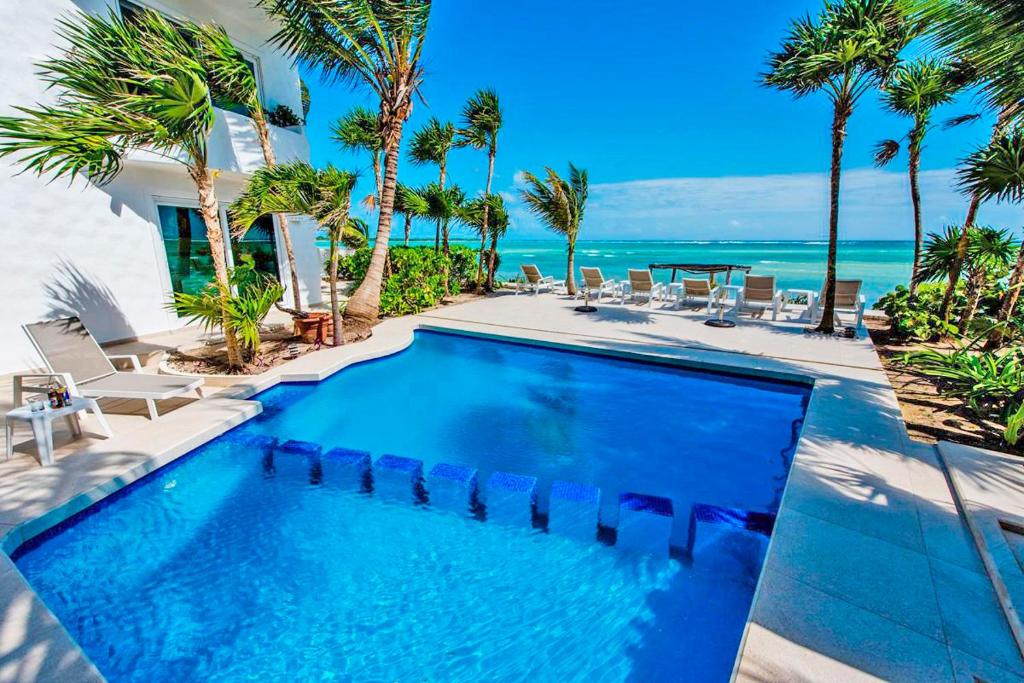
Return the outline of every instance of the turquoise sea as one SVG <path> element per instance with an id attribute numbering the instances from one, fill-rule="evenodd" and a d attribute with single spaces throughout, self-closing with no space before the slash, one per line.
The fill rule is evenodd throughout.
<path id="1" fill-rule="evenodd" d="M 753 274 L 775 275 L 780 288 L 819 289 L 824 278 L 827 241 L 744 241 L 646 240 L 641 241 L 581 240 L 577 244 L 575 277 L 579 279 L 579 266 L 599 266 L 606 278 L 623 279 L 629 268 L 645 267 L 657 263 L 726 263 L 751 266 Z M 913 241 L 841 241 L 838 246 L 838 273 L 841 278 L 862 279 L 869 306 L 880 296 L 898 284 L 905 284 L 909 279 L 913 253 Z M 552 240 L 527 240 L 507 239 L 500 243 L 501 264 L 499 270 L 500 278 L 512 278 L 519 274 L 519 264 L 535 263 L 543 273 L 565 278 L 566 254 L 564 242 Z M 668 281 L 670 271 L 656 271 L 658 279 Z M 452 240 L 470 246 L 478 246 L 478 242 L 467 240 Z M 413 240 L 412 244 L 433 244 L 433 240 Z M 743 277 L 739 274 L 733 282 L 741 285 Z"/>

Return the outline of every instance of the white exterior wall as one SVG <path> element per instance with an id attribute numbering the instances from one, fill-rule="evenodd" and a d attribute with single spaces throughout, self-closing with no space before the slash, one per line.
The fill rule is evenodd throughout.
<path id="1" fill-rule="evenodd" d="M 41 365 L 19 325 L 61 315 L 79 315 L 101 341 L 128 338 L 179 327 L 184 323 L 164 307 L 171 293 L 170 277 L 156 213 L 157 199 L 173 199 L 176 205 L 196 205 L 196 191 L 182 164 L 144 154 L 134 154 L 117 180 L 100 188 L 82 180 L 73 183 L 21 174 L 9 158 L 0 163 L 0 373 Z M 29 106 L 52 99 L 36 75 L 35 63 L 58 53 L 55 19 L 76 11 L 107 12 L 115 0 L 33 0 L 29 2 L 0 1 L 0 26 L 4 27 L 0 56 L 0 114 L 15 114 L 11 105 Z M 274 29 L 246 0 L 135 0 L 167 14 L 221 22 L 238 46 L 258 59 L 265 106 L 284 104 L 301 116 L 299 77 L 289 60 L 264 45 Z M 262 165 L 262 154 L 248 118 L 221 110 L 210 143 L 210 166 L 221 171 L 217 180 L 218 199 L 225 205 L 238 195 L 248 173 Z M 320 259 L 314 243 L 315 224 L 293 216 L 291 222 L 303 297 L 307 304 L 320 302 Z M 302 132 L 273 128 L 274 145 L 279 160 L 308 159 L 308 144 Z M 279 268 L 283 284 L 290 288 L 290 278 L 283 249 L 278 235 Z"/>

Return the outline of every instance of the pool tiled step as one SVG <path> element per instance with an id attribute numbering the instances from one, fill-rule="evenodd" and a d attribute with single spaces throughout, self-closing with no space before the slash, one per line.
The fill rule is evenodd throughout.
<path id="1" fill-rule="evenodd" d="M 272 469 L 272 475 L 276 477 L 286 477 L 313 483 L 318 480 L 322 447 L 318 444 L 306 441 L 288 440 L 275 446 L 273 450 Z"/>
<path id="2" fill-rule="evenodd" d="M 625 550 L 663 557 L 669 557 L 671 535 L 674 518 L 673 505 L 671 499 L 663 497 L 630 492 L 619 495 L 619 520 L 616 536 L 616 546 Z"/>
<path id="3" fill-rule="evenodd" d="M 443 463 L 438 463 L 428 473 L 425 485 L 430 505 L 436 508 L 463 514 L 473 513 L 477 504 L 477 469 L 466 466 Z"/>
<path id="4" fill-rule="evenodd" d="M 371 456 L 369 452 L 338 447 L 328 451 L 321 456 L 321 481 L 326 480 L 333 486 L 349 490 L 368 491 L 372 490 L 372 477 Z"/>
<path id="5" fill-rule="evenodd" d="M 423 461 L 396 455 L 385 454 L 379 457 L 373 464 L 373 489 L 375 494 L 385 498 L 409 502 L 420 502 L 423 498 Z"/>
<path id="6" fill-rule="evenodd" d="M 596 540 L 600 519 L 600 503 L 601 493 L 600 488 L 591 485 L 559 480 L 552 483 L 549 506 L 548 527 L 550 532 L 586 541 Z"/>
<path id="7" fill-rule="evenodd" d="M 487 520 L 499 523 L 519 526 L 532 527 L 536 507 L 538 479 L 534 477 L 503 472 L 494 472 L 487 481 L 486 514 Z"/>

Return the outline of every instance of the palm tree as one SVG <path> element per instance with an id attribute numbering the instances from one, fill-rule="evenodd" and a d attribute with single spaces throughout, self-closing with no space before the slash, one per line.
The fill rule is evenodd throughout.
<path id="1" fill-rule="evenodd" d="M 497 146 L 498 134 L 502 125 L 502 112 L 497 94 L 493 89 L 484 89 L 476 92 L 467 102 L 463 110 L 461 125 L 459 132 L 459 146 L 477 149 L 486 149 L 488 154 L 488 168 L 484 196 L 490 197 Z M 486 241 L 489 230 L 489 204 L 485 202 L 483 206 L 483 223 L 481 231 L 481 242 L 477 275 L 477 291 L 482 291 L 484 284 L 483 276 L 486 248 Z"/>
<path id="2" fill-rule="evenodd" d="M 969 156 L 958 173 L 961 186 L 982 202 L 993 198 L 998 202 L 1008 201 L 1014 203 L 1024 202 L 1024 128 L 1016 127 L 1002 135 L 986 147 L 978 150 Z M 997 325 L 990 334 L 987 344 L 988 349 L 998 347 L 1001 343 L 1015 311 L 1021 288 L 1024 284 L 1024 241 L 1022 241 L 1015 265 L 1010 276 L 997 318 Z"/>
<path id="3" fill-rule="evenodd" d="M 345 151 L 370 153 L 374 179 L 374 191 L 363 200 L 363 204 L 372 210 L 377 204 L 382 191 L 381 160 L 383 149 L 379 115 L 368 108 L 358 106 L 353 108 L 344 116 L 331 125 L 331 136 Z"/>
<path id="4" fill-rule="evenodd" d="M 1012 0 L 922 0 L 921 20 L 927 23 L 934 43 L 966 62 L 974 73 L 974 79 L 981 84 L 981 92 L 987 108 L 998 113 L 989 139 L 993 145 L 1015 121 L 1019 122 L 1024 112 L 1024 72 L 1019 65 L 1024 62 L 1024 13 L 1020 13 L 1020 4 Z M 942 305 L 942 317 L 948 321 L 953 293 L 961 275 L 963 261 L 968 255 L 968 233 L 964 232 L 958 245 L 957 260 L 952 264 Z M 974 225 L 982 200 L 981 195 L 972 192 L 964 225 Z"/>
<path id="5" fill-rule="evenodd" d="M 230 212 L 234 230 L 245 231 L 261 216 L 272 213 L 289 213 L 307 215 L 319 222 L 326 230 L 329 238 L 328 256 L 330 301 L 333 326 L 333 341 L 335 345 L 343 345 L 343 332 L 337 288 L 338 242 L 359 228 L 353 225 L 349 213 L 352 193 L 358 177 L 356 173 L 339 170 L 332 166 L 319 170 L 304 162 L 298 161 L 258 170 L 252 175 L 244 191 L 231 205 Z"/>
<path id="6" fill-rule="evenodd" d="M 36 174 L 72 178 L 84 175 L 95 184 L 107 184 L 121 173 L 126 153 L 143 148 L 183 164 L 196 186 L 200 214 L 205 224 L 216 280 L 224 293 L 230 291 L 224 240 L 214 182 L 214 170 L 209 167 L 207 143 L 216 116 L 210 98 L 210 79 L 197 48 L 176 26 L 155 11 L 143 11 L 127 22 L 113 13 L 105 17 L 83 14 L 59 21 L 59 38 L 70 46 L 62 56 L 38 64 L 42 77 L 58 92 L 55 104 L 33 108 L 19 107 L 20 116 L 0 116 L 0 156 L 20 154 L 19 163 Z M 228 366 L 241 368 L 242 356 L 234 330 L 225 327 Z M 226 302 L 222 308 L 226 320 L 229 314 Z"/>
<path id="7" fill-rule="evenodd" d="M 490 210 L 489 219 L 490 246 L 488 258 L 487 290 L 494 290 L 495 274 L 497 259 L 497 246 L 500 239 L 505 236 L 509 227 L 509 215 L 505 207 L 504 198 L 499 194 L 489 196 L 493 203 Z"/>
<path id="8" fill-rule="evenodd" d="M 404 245 L 408 247 L 410 238 L 412 219 L 419 217 L 424 217 L 428 214 L 429 208 L 427 200 L 420 191 L 398 182 L 395 200 L 394 211 L 404 216 Z M 440 223 L 437 223 L 437 231 L 440 232 Z"/>
<path id="9" fill-rule="evenodd" d="M 455 184 L 442 188 L 439 183 L 430 183 L 419 192 L 427 203 L 427 211 L 425 216 L 440 224 L 445 248 L 445 257 L 448 253 L 448 239 L 451 220 L 463 220 L 463 205 L 465 201 L 465 193 Z M 449 292 L 449 264 L 446 257 L 443 262 L 443 289 L 446 297 Z"/>
<path id="10" fill-rule="evenodd" d="M 960 85 L 953 77 L 953 72 L 947 64 L 933 58 L 925 57 L 897 66 L 889 81 L 883 84 L 883 101 L 890 111 L 913 119 L 913 125 L 906 136 L 908 156 L 908 171 L 914 219 L 914 234 L 915 244 L 910 287 L 911 295 L 915 293 L 917 285 L 917 271 L 921 260 L 923 233 L 921 199 L 918 181 L 921 155 L 924 139 L 930 127 L 932 113 L 935 108 L 952 100 Z M 891 139 L 880 142 L 876 149 L 875 161 L 878 166 L 884 166 L 894 159 L 900 149 L 901 141 Z"/>
<path id="11" fill-rule="evenodd" d="M 328 80 L 358 82 L 368 87 L 380 101 L 380 128 L 385 158 L 380 197 L 380 209 L 373 250 L 365 278 L 347 303 L 345 318 L 367 330 L 378 318 L 382 282 L 392 224 L 401 138 L 404 124 L 411 112 L 413 95 L 418 91 L 422 78 L 421 55 L 431 7 L 430 0 L 257 0 L 282 27 L 271 40 L 306 65 L 320 70 Z"/>
<path id="12" fill-rule="evenodd" d="M 455 138 L 455 126 L 450 122 L 442 122 L 433 116 L 422 128 L 414 133 L 411 146 L 408 153 L 411 162 L 415 165 L 436 164 L 439 169 L 439 189 L 444 189 L 446 180 L 447 156 L 454 144 Z M 441 230 L 441 225 L 438 221 L 435 232 L 435 252 L 439 249 Z M 445 240 L 444 248 L 447 255 L 448 244 Z"/>
<path id="13" fill-rule="evenodd" d="M 909 41 L 911 32 L 902 0 L 827 0 L 817 18 L 807 17 L 794 22 L 780 50 L 770 56 L 768 72 L 762 77 L 766 85 L 791 92 L 798 98 L 823 91 L 832 102 L 833 112 L 831 132 L 832 144 L 830 183 L 830 207 L 829 240 L 823 312 L 817 331 L 829 334 L 834 332 L 834 310 L 839 211 L 839 199 L 842 156 L 848 121 L 863 94 L 886 81 L 896 63 L 899 52 Z"/>
<path id="14" fill-rule="evenodd" d="M 576 292 L 573 274 L 574 268 L 574 251 L 581 224 L 588 195 L 588 173 L 569 163 L 569 181 L 563 180 L 552 168 L 546 168 L 546 178 L 542 180 L 531 173 L 524 171 L 523 176 L 526 187 L 519 192 L 531 212 L 535 215 L 550 229 L 565 236 L 567 240 L 567 264 L 566 285 L 569 296 L 574 296 Z"/>
<path id="15" fill-rule="evenodd" d="M 211 78 L 211 87 L 217 92 L 246 107 L 259 141 L 266 167 L 276 166 L 276 157 L 272 146 L 268 124 L 260 98 L 255 74 L 240 51 L 236 48 L 223 28 L 215 24 L 198 25 L 190 22 L 185 29 L 187 33 L 194 36 L 203 57 L 205 67 Z M 282 213 L 276 215 L 289 267 L 295 309 L 301 311 L 302 304 L 297 265 L 287 216 Z"/>
<path id="16" fill-rule="evenodd" d="M 339 236 L 339 241 L 347 247 L 353 249 L 359 249 L 364 247 L 368 244 L 369 238 L 369 224 L 364 219 L 354 216 L 350 216 Z"/>

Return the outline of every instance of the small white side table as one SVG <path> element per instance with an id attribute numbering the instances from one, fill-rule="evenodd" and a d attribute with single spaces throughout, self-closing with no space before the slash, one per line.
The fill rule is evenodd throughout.
<path id="1" fill-rule="evenodd" d="M 29 422 L 31 425 L 39 456 L 40 465 L 46 466 L 53 465 L 52 421 L 61 417 L 65 418 L 76 437 L 81 435 L 81 428 L 78 413 L 88 410 L 96 419 L 106 437 L 112 436 L 110 428 L 95 399 L 73 396 L 69 406 L 52 410 L 48 405 L 43 411 L 35 412 L 27 405 L 16 408 L 8 412 L 5 417 L 6 439 L 6 459 L 13 456 L 13 430 L 15 421 Z"/>
<path id="2" fill-rule="evenodd" d="M 804 314 L 808 318 L 807 322 L 813 324 L 817 309 L 817 292 L 809 289 L 790 288 L 784 291 L 787 297 L 793 296 L 797 297 L 801 296 L 806 297 L 807 301 L 806 309 Z"/>

